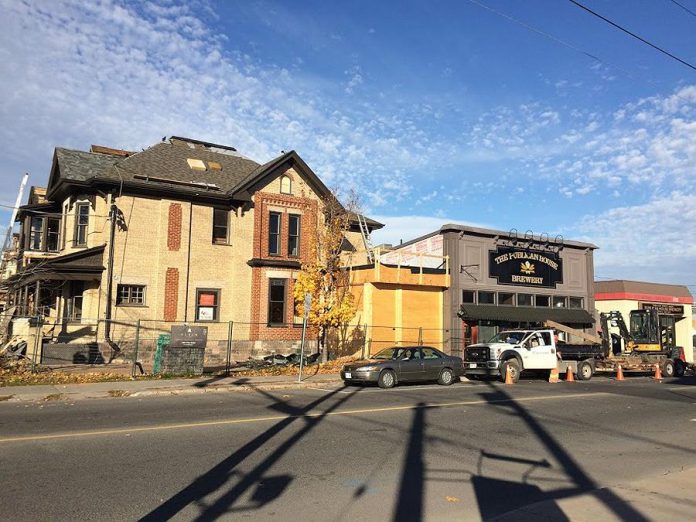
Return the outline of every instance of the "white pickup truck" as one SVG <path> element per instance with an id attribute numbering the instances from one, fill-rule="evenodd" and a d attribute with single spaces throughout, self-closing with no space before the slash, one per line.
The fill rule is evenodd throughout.
<path id="1" fill-rule="evenodd" d="M 569 365 L 581 380 L 589 380 L 595 372 L 594 358 L 595 350 L 585 345 L 580 351 L 568 345 L 557 346 L 552 329 L 540 329 L 538 330 L 516 330 L 502 331 L 485 343 L 479 343 L 466 347 L 463 358 L 464 374 L 467 378 L 489 376 L 499 376 L 504 379 L 509 366 L 512 382 L 517 382 L 522 371 L 540 371 L 558 368 L 560 373 L 565 373 Z M 558 354 L 559 350 L 563 351 L 563 358 Z M 571 360 L 563 360 L 567 354 Z"/>

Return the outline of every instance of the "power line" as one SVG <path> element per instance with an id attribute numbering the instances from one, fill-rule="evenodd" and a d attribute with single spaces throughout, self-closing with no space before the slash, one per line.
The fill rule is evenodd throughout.
<path id="1" fill-rule="evenodd" d="M 616 64 L 603 59 L 573 44 L 544 31 L 510 15 L 506 13 L 491 7 L 477 0 L 467 0 L 471 3 L 501 17 L 519 25 L 532 32 L 592 59 L 595 62 L 614 69 L 623 73 L 630 79 L 634 81 L 644 81 L 659 88 L 663 87 L 660 83 L 650 78 L 639 75 L 637 76 L 626 69 Z M 686 102 L 690 103 L 692 101 L 675 92 L 673 95 L 681 99 Z"/>
<path id="2" fill-rule="evenodd" d="M 680 3 L 675 0 L 669 0 L 693 16 L 696 17 L 696 13 Z"/>
<path id="3" fill-rule="evenodd" d="M 568 0 L 572 3 L 591 14 L 597 17 L 620 30 L 662 53 L 696 71 L 696 66 L 693 65 L 687 62 L 636 34 L 623 27 L 603 16 L 580 3 L 575 0 Z"/>

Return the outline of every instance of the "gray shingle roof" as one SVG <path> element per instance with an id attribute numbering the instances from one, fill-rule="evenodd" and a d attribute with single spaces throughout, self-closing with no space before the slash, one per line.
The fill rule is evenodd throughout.
<path id="1" fill-rule="evenodd" d="M 238 155 L 224 154 L 200 148 L 190 148 L 183 144 L 160 143 L 143 151 L 124 158 L 102 154 L 57 148 L 56 155 L 61 179 L 82 182 L 96 180 L 118 182 L 128 182 L 172 189 L 172 184 L 143 178 L 158 178 L 178 182 L 176 190 L 198 192 L 202 189 L 194 186 L 188 187 L 184 184 L 192 182 L 211 184 L 219 188 L 218 194 L 228 193 L 260 167 L 258 163 Z M 201 160 L 208 164 L 211 160 L 222 165 L 222 170 L 213 170 L 209 168 L 205 171 L 193 170 L 187 162 L 188 158 Z"/>
<path id="2" fill-rule="evenodd" d="M 60 172 L 60 177 L 64 179 L 69 180 L 84 182 L 99 176 L 103 176 L 106 170 L 118 161 L 122 159 L 112 156 L 62 148 L 56 148 L 55 153 Z"/>

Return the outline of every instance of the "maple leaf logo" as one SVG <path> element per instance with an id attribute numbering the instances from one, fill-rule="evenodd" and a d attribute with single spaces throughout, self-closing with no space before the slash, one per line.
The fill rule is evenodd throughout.
<path id="1" fill-rule="evenodd" d="M 530 261 L 526 261 L 521 263 L 520 271 L 525 274 L 534 274 L 535 270 L 535 265 L 529 262 Z"/>

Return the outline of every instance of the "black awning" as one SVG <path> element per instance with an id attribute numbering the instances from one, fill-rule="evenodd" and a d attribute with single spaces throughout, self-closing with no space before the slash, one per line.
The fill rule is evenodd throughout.
<path id="1" fill-rule="evenodd" d="M 580 309 L 509 306 L 462 304 L 458 316 L 463 320 L 489 320 L 494 321 L 539 323 L 550 320 L 565 324 L 571 324 L 591 326 L 594 322 L 593 318 L 585 309 Z"/>

